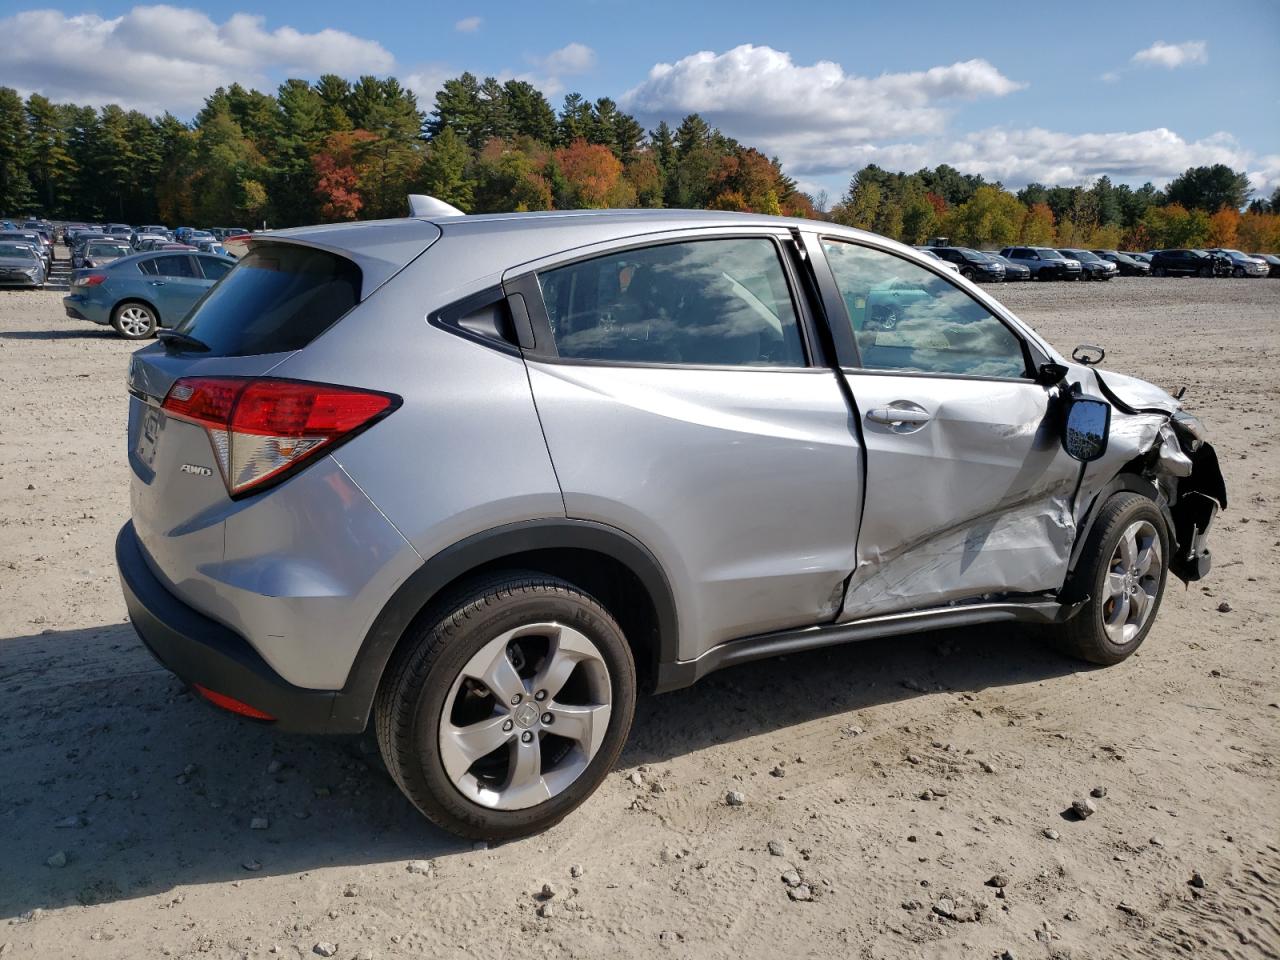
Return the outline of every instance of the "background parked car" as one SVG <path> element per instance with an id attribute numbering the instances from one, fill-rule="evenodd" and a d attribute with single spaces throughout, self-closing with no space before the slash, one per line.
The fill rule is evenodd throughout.
<path id="1" fill-rule="evenodd" d="M 1269 276 L 1273 278 L 1280 277 L 1280 257 L 1273 254 L 1254 253 L 1250 256 L 1260 259 L 1268 265 L 1269 269 Z"/>
<path id="2" fill-rule="evenodd" d="M 89 242 L 96 240 L 115 240 L 118 239 L 99 231 L 88 231 L 79 233 L 70 249 L 71 255 L 71 265 L 74 270 L 82 266 L 85 251 Z"/>
<path id="3" fill-rule="evenodd" d="M 70 293 L 62 300 L 67 317 L 113 326 L 124 339 L 143 339 L 153 337 L 158 327 L 172 327 L 178 324 L 207 290 L 234 266 L 234 261 L 223 257 L 184 251 L 163 251 L 137 254 L 119 259 L 103 268 L 74 271 Z"/>
<path id="4" fill-rule="evenodd" d="M 102 267 L 118 259 L 131 256 L 134 252 L 128 244 L 116 239 L 97 239 L 88 242 L 82 256 L 81 263 L 81 268 L 89 268 Z"/>
<path id="5" fill-rule="evenodd" d="M 1150 268 L 1152 260 L 1152 256 L 1147 253 L 1132 251 L 1121 251 L 1122 254 L 1137 262 L 1145 264 Z"/>
<path id="6" fill-rule="evenodd" d="M 984 251 L 987 256 L 1005 267 L 1005 282 L 1029 281 L 1033 278 L 1031 272 L 1027 267 L 1013 262 L 997 253 Z"/>
<path id="7" fill-rule="evenodd" d="M 225 248 L 220 241 L 213 239 L 205 239 L 201 240 L 193 240 L 193 244 L 198 251 L 205 253 L 211 253 L 219 256 L 228 257 L 229 255 Z"/>
<path id="8" fill-rule="evenodd" d="M 1041 247 L 1006 247 L 1000 251 L 1001 256 L 1017 264 L 1028 267 L 1034 280 L 1068 279 L 1072 280 L 1080 278 L 1082 271 L 1079 261 L 1067 258 L 1053 248 Z"/>
<path id="9" fill-rule="evenodd" d="M 1087 280 L 1109 280 L 1118 275 L 1119 269 L 1115 264 L 1098 256 L 1089 250 L 1070 248 L 1058 250 L 1064 257 L 1078 261 L 1081 266 L 1081 278 Z"/>
<path id="10" fill-rule="evenodd" d="M 992 259 L 986 254 L 970 248 L 949 246 L 936 246 L 929 248 L 935 255 L 956 265 L 963 277 L 980 282 L 1003 282 L 1005 278 L 1005 269 L 1003 264 Z"/>
<path id="11" fill-rule="evenodd" d="M 39 251 L 45 265 L 46 273 L 50 272 L 52 267 L 53 253 L 52 245 L 46 242 L 40 233 L 33 231 L 19 229 L 0 231 L 0 240 L 13 241 L 30 244 Z"/>
<path id="12" fill-rule="evenodd" d="M 932 247 L 917 247 L 916 249 L 940 264 L 949 271 L 954 273 L 959 274 L 960 268 L 955 264 L 948 261 L 937 255 Z"/>
<path id="13" fill-rule="evenodd" d="M 1159 277 L 1170 276 L 1192 276 L 1209 277 L 1230 275 L 1232 267 L 1230 261 L 1224 257 L 1219 257 L 1199 249 L 1173 249 L 1155 251 L 1152 255 L 1151 271 L 1153 276 Z"/>
<path id="14" fill-rule="evenodd" d="M 1115 264 L 1120 276 L 1150 276 L 1150 264 L 1145 260 L 1139 260 L 1129 255 L 1113 250 L 1093 250 L 1092 252 L 1101 259 Z"/>
<path id="15" fill-rule="evenodd" d="M 13 286 L 42 287 L 46 281 L 47 275 L 44 261 L 38 250 L 31 244 L 7 240 L 0 240 L 0 286 Z"/>
<path id="16" fill-rule="evenodd" d="M 1235 249 L 1227 248 L 1211 248 L 1207 252 L 1215 255 L 1227 257 L 1230 261 L 1231 275 L 1237 278 L 1256 278 L 1269 276 L 1269 265 L 1262 261 Z"/>

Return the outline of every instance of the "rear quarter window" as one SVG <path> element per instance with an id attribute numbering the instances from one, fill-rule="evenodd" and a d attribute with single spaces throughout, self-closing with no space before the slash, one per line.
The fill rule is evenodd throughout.
<path id="1" fill-rule="evenodd" d="M 362 273 L 352 261 L 333 253 L 290 244 L 258 244 L 207 294 L 178 329 L 208 345 L 211 356 L 238 356 L 291 351 L 305 347 L 360 301 Z"/>

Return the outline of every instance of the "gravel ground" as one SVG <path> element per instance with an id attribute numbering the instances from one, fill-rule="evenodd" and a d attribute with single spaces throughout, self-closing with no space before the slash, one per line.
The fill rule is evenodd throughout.
<path id="1" fill-rule="evenodd" d="M 1280 556 L 1276 361 L 1280 361 L 1280 282 L 1122 279 L 1105 284 L 1013 284 L 995 293 L 1062 348 L 1084 340 L 1107 346 L 1107 366 L 1188 391 L 1186 401 L 1212 428 L 1233 502 L 1216 527 L 1214 575 L 1200 587 L 1171 583 L 1158 623 L 1140 653 L 1117 668 L 1090 671 L 1046 651 L 1023 629 L 982 629 L 880 641 L 734 668 L 685 691 L 643 701 L 622 764 L 581 810 L 544 836 L 476 850 L 423 823 L 388 781 L 366 738 L 308 740 L 241 723 L 196 703 L 143 652 L 126 621 L 112 562 L 112 538 L 127 516 L 123 378 L 130 347 L 102 329 L 64 319 L 57 292 L 0 292 L 0 896 L 0 954 L 17 957 L 608 956 L 1061 957 L 1280 956 L 1280 802 L 1276 562 Z M 1081 821 L 1068 810 L 1093 790 L 1096 813 Z"/>

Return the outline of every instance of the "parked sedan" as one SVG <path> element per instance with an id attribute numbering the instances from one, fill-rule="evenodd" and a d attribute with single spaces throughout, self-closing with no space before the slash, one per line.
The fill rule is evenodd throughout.
<path id="1" fill-rule="evenodd" d="M 1033 278 L 1030 269 L 996 253 L 984 252 L 989 258 L 1005 266 L 1005 282 L 1029 281 Z"/>
<path id="2" fill-rule="evenodd" d="M 1115 265 L 1120 276 L 1138 276 L 1145 277 L 1150 275 L 1150 267 L 1147 262 L 1138 260 L 1123 253 L 1113 250 L 1093 250 L 1092 253 L 1102 259 Z"/>
<path id="3" fill-rule="evenodd" d="M 0 241 L 10 241 L 32 245 L 40 254 L 45 266 L 46 273 L 51 272 L 53 256 L 52 246 L 45 241 L 39 232 L 19 229 L 0 231 Z"/>
<path id="4" fill-rule="evenodd" d="M 1220 257 L 1200 249 L 1173 249 L 1169 250 L 1158 250 L 1153 253 L 1151 267 L 1153 277 L 1176 276 L 1198 276 L 1202 277 L 1229 276 L 1231 272 L 1231 265 L 1228 258 Z"/>
<path id="5" fill-rule="evenodd" d="M 1280 277 L 1280 257 L 1273 254 L 1254 253 L 1250 255 L 1265 262 L 1268 266 L 1269 270 L 1269 276 L 1273 278 Z"/>
<path id="6" fill-rule="evenodd" d="M 1267 277 L 1270 270 L 1269 266 L 1266 262 L 1237 250 L 1228 248 L 1213 248 L 1207 251 L 1212 254 L 1229 258 L 1232 276 L 1238 278 L 1254 278 Z"/>
<path id="7" fill-rule="evenodd" d="M 1064 257 L 1078 261 L 1081 265 L 1083 280 L 1109 280 L 1118 275 L 1119 269 L 1116 264 L 1102 258 L 1089 250 L 1068 248 L 1058 250 Z"/>
<path id="8" fill-rule="evenodd" d="M 72 269 L 79 269 L 83 264 L 83 258 L 89 242 L 99 240 L 108 240 L 119 243 L 119 238 L 97 231 L 84 231 L 77 234 L 73 242 L 70 246 L 71 262 Z"/>
<path id="9" fill-rule="evenodd" d="M 35 247 L 29 244 L 15 241 L 0 241 L 0 286 L 12 286 L 43 287 L 47 274 L 43 258 Z"/>
<path id="10" fill-rule="evenodd" d="M 220 241 L 211 239 L 205 240 L 192 240 L 196 249 L 204 253 L 210 253 L 225 257 L 230 256 Z"/>
<path id="11" fill-rule="evenodd" d="M 1081 278 L 1082 269 L 1079 261 L 1065 257 L 1055 249 L 1043 247 L 1006 247 L 1000 251 L 1001 256 L 1013 262 L 1028 267 L 1034 280 L 1066 279 L 1073 280 Z"/>
<path id="12" fill-rule="evenodd" d="M 957 265 L 946 260 L 941 257 L 930 247 L 916 247 L 917 250 L 934 261 L 940 264 L 946 269 L 952 273 L 959 274 L 960 270 Z"/>
<path id="13" fill-rule="evenodd" d="M 1005 278 L 1005 269 L 1002 263 L 993 260 L 984 253 L 970 248 L 962 247 L 936 246 L 928 248 L 939 257 L 956 265 L 964 278 L 980 282 L 1003 282 Z"/>
<path id="14" fill-rule="evenodd" d="M 92 268 L 103 267 L 118 259 L 131 256 L 134 252 L 128 244 L 117 240 L 107 240 L 92 240 L 88 242 L 82 256 L 81 263 L 81 268 Z"/>
<path id="15" fill-rule="evenodd" d="M 165 251 L 136 254 L 116 260 L 103 268 L 77 270 L 73 275 L 70 293 L 62 300 L 67 317 L 112 326 L 124 339 L 137 340 L 154 336 L 158 328 L 176 326 L 211 286 L 234 266 L 234 261 L 224 257 L 185 251 Z"/>
<path id="16" fill-rule="evenodd" d="M 1121 254 L 1139 263 L 1147 265 L 1149 269 L 1152 261 L 1152 255 L 1148 253 L 1129 251 L 1122 251 Z"/>

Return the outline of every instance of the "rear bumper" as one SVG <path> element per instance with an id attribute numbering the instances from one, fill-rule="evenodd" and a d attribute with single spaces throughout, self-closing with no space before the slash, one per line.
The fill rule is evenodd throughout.
<path id="1" fill-rule="evenodd" d="M 82 296 L 71 294 L 62 299 L 63 306 L 67 317 L 103 325 L 109 325 L 109 317 L 102 315 L 101 309 L 95 309 L 95 305 Z"/>
<path id="2" fill-rule="evenodd" d="M 199 685 L 271 715 L 277 728 L 292 732 L 359 732 L 348 725 L 331 722 L 336 692 L 295 687 L 280 677 L 242 636 L 193 609 L 169 592 L 148 566 L 131 521 L 122 528 L 116 539 L 116 559 L 127 608 L 137 635 L 160 664 L 186 682 Z"/>

